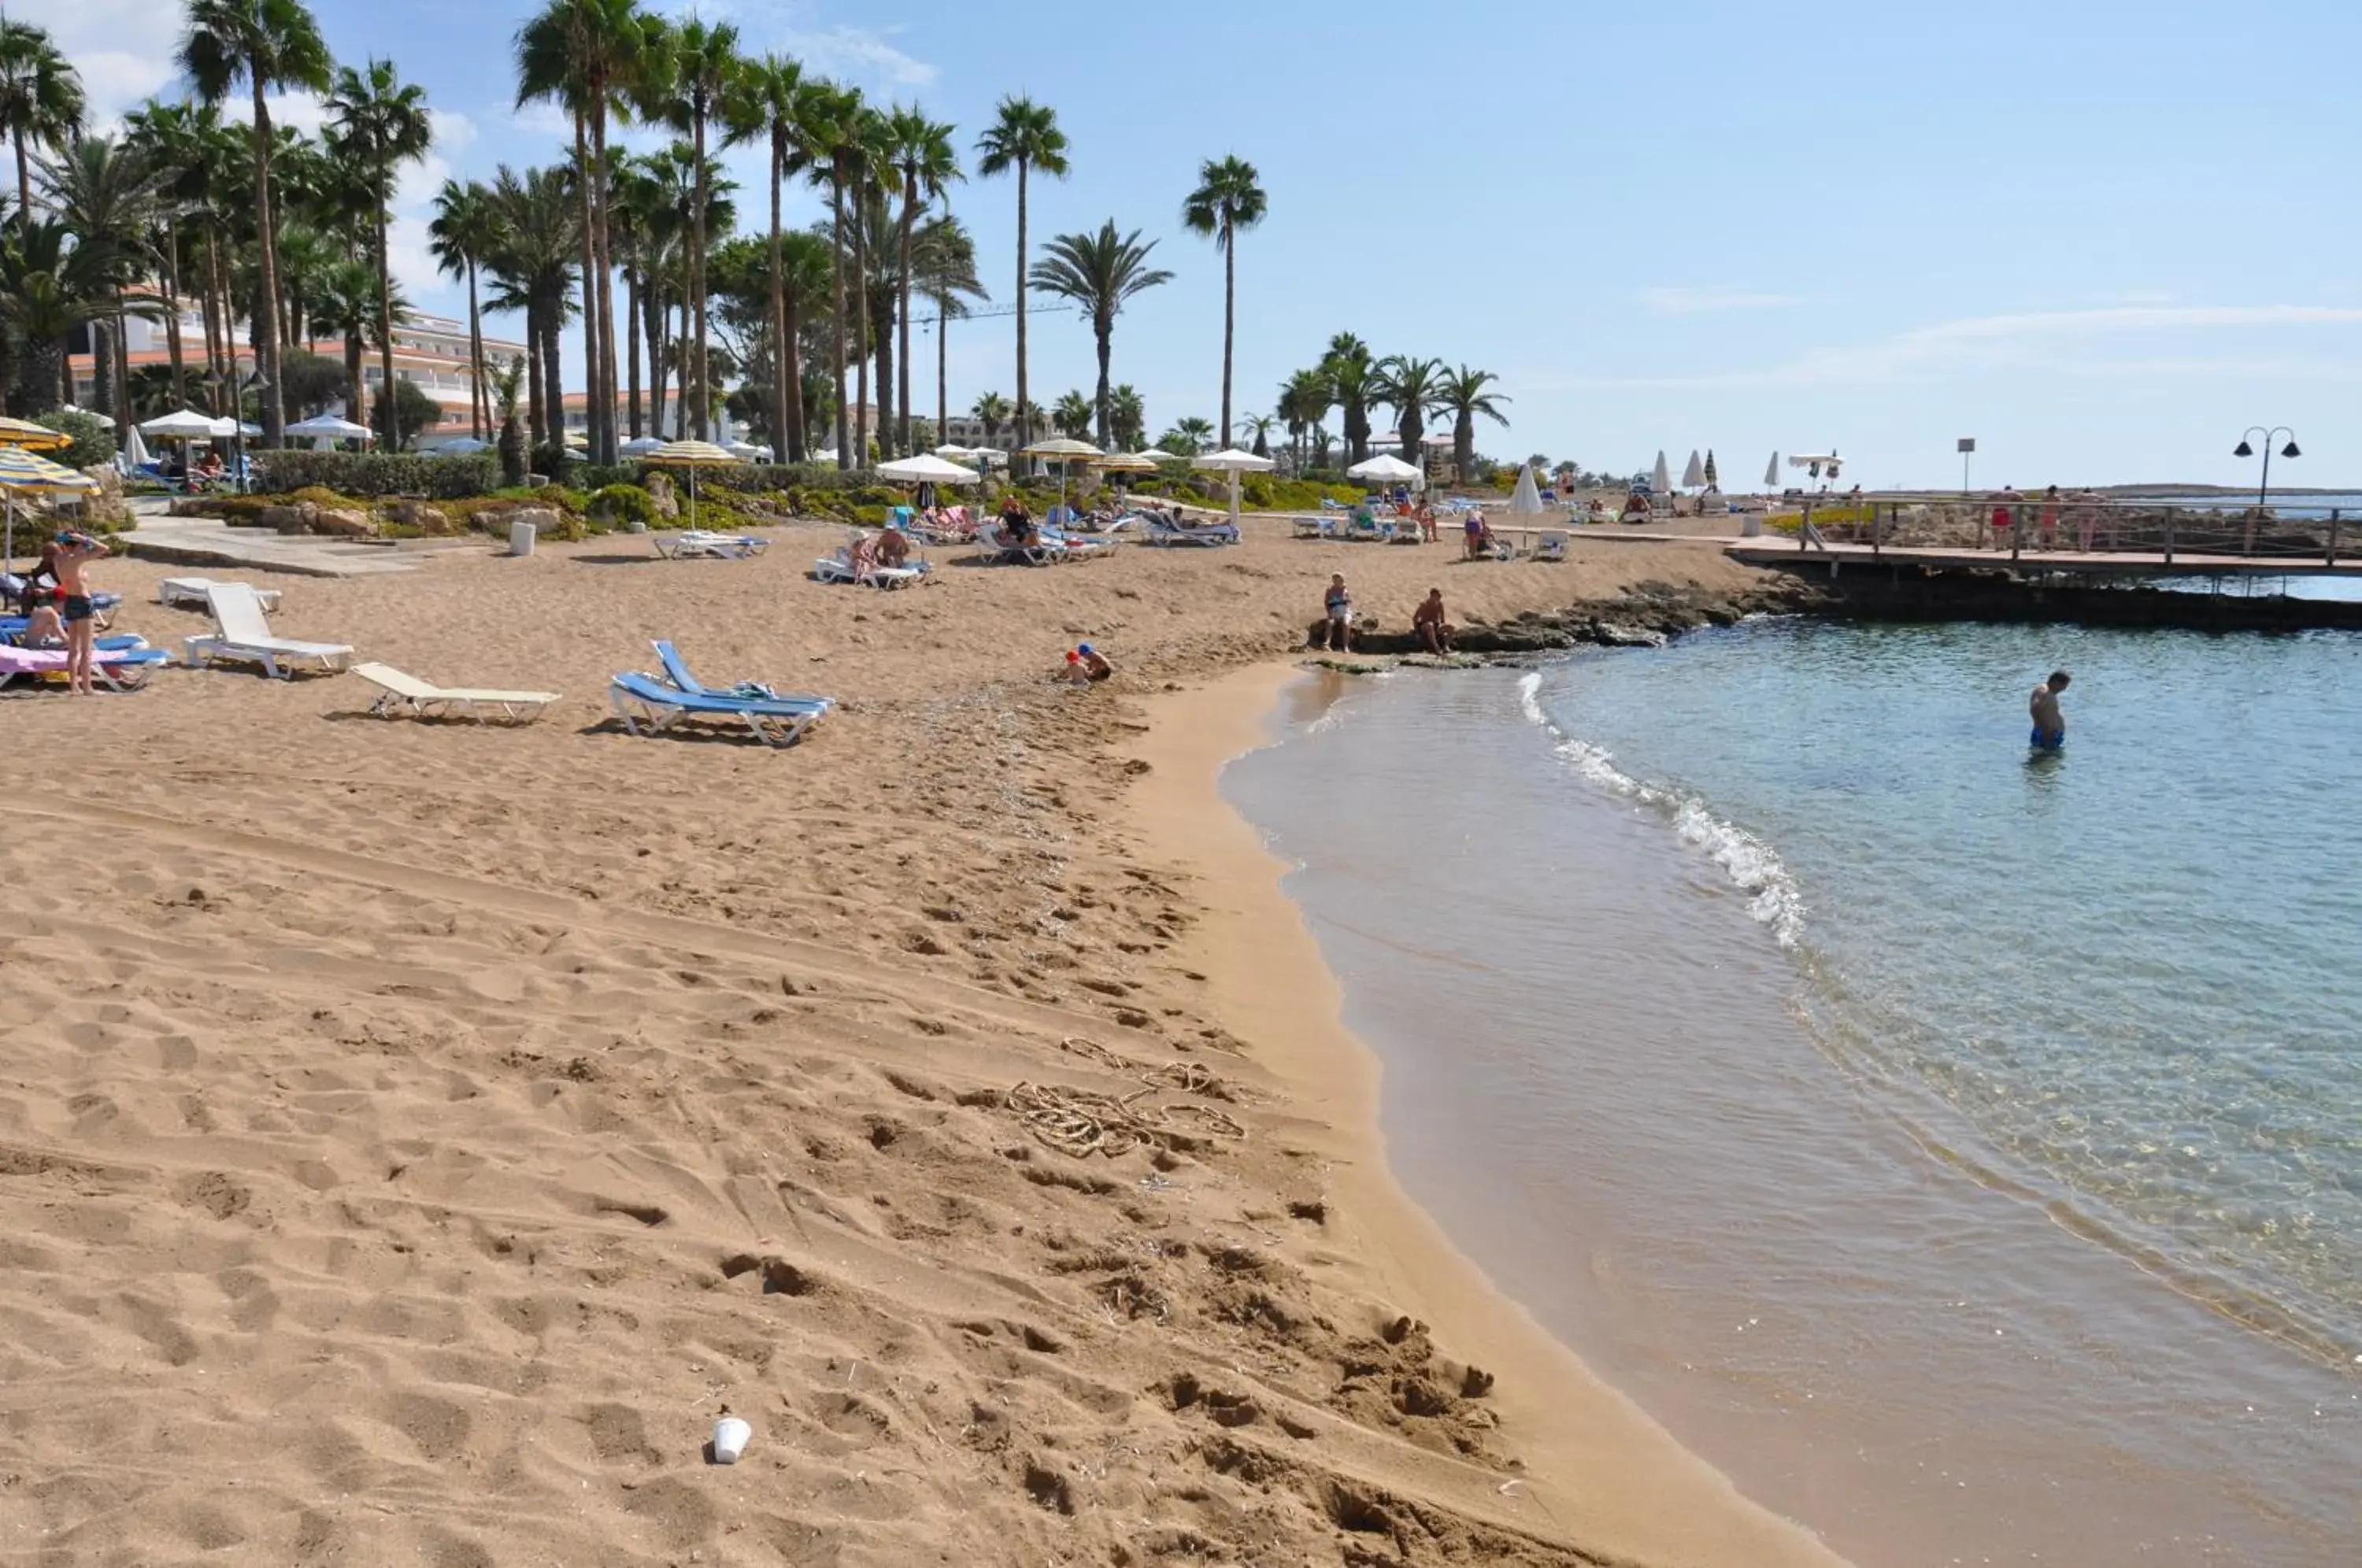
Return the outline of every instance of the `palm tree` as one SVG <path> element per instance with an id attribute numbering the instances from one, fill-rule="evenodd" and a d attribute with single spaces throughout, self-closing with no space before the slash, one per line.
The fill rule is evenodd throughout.
<path id="1" fill-rule="evenodd" d="M 1076 390 L 1063 395 L 1052 410 L 1052 421 L 1061 435 L 1076 439 L 1085 439 L 1090 435 L 1095 415 L 1094 403 Z"/>
<path id="2" fill-rule="evenodd" d="M 1016 361 L 1016 394 L 1019 412 L 1018 446 L 1029 445 L 1032 437 L 1025 412 L 1028 407 L 1026 289 L 1029 272 L 1028 238 L 1028 182 L 1033 170 L 1062 179 L 1069 172 L 1067 137 L 1056 125 L 1054 110 L 1021 96 L 1009 95 L 1000 100 L 998 121 L 978 138 L 978 173 L 988 178 L 1016 170 L 1018 188 L 1018 226 L 1015 310 L 1017 353 Z"/>
<path id="3" fill-rule="evenodd" d="M 1394 355 L 1379 361 L 1371 394 L 1374 401 L 1396 409 L 1402 456 L 1405 461 L 1423 466 L 1423 439 L 1426 416 L 1442 411 L 1443 363 L 1439 359 Z"/>
<path id="4" fill-rule="evenodd" d="M 964 178 L 952 140 L 953 126 L 930 120 L 916 108 L 897 107 L 887 118 L 888 148 L 891 163 L 902 177 L 899 317 L 900 325 L 900 377 L 898 394 L 899 424 L 895 447 L 905 457 L 911 448 L 911 301 L 916 284 L 914 246 L 916 220 L 922 198 L 928 204 L 946 199 L 949 184 Z"/>
<path id="5" fill-rule="evenodd" d="M 380 313 L 377 335 L 381 348 L 381 384 L 384 389 L 385 428 L 380 434 L 381 451 L 400 451 L 402 436 L 397 425 L 392 309 L 392 290 L 388 248 L 389 211 L 395 171 L 402 164 L 423 160 L 432 144 L 432 129 L 422 88 L 400 83 L 392 61 L 371 58 L 363 72 L 346 67 L 339 71 L 327 104 L 338 151 L 373 188 L 370 212 L 378 275 Z"/>
<path id="6" fill-rule="evenodd" d="M 1209 160 L 1201 166 L 1198 187 L 1186 199 L 1183 221 L 1196 234 L 1213 238 L 1225 259 L 1225 311 L 1221 404 L 1221 440 L 1228 447 L 1232 429 L 1231 400 L 1235 304 L 1235 249 L 1238 232 L 1256 226 L 1266 215 L 1267 199 L 1253 166 L 1232 155 L 1218 161 Z"/>
<path id="7" fill-rule="evenodd" d="M 1369 410 L 1373 403 L 1383 401 L 1375 396 L 1376 362 L 1365 343 L 1352 333 L 1340 333 L 1331 339 L 1320 365 L 1332 394 L 1330 401 L 1341 409 L 1349 464 L 1358 464 L 1367 458 L 1370 433 Z"/>
<path id="8" fill-rule="evenodd" d="M 153 167 L 167 171 L 156 219 L 158 228 L 152 245 L 164 293 L 166 335 L 170 359 L 170 410 L 188 406 L 185 358 L 182 329 L 182 218 L 200 214 L 206 201 L 209 167 L 204 154 L 206 135 L 218 122 L 217 111 L 188 104 L 168 105 L 151 103 L 126 116 L 129 144 L 142 151 Z"/>
<path id="9" fill-rule="evenodd" d="M 1071 301 L 1088 313 L 1096 337 L 1098 372 L 1095 403 L 1098 437 L 1102 446 L 1109 441 L 1109 363 L 1113 324 L 1124 302 L 1140 293 L 1171 281 L 1172 273 L 1148 267 L 1147 261 L 1157 242 L 1140 243 L 1139 230 L 1120 237 L 1111 218 L 1097 233 L 1059 235 L 1046 245 L 1044 259 L 1031 270 L 1032 286 Z"/>
<path id="10" fill-rule="evenodd" d="M 0 20 L 0 123 L 11 138 L 18 182 L 17 225 L 22 228 L 34 221 L 28 141 L 61 151 L 80 127 L 86 107 L 80 78 L 73 66 L 59 52 L 49 32 L 31 23 Z"/>
<path id="11" fill-rule="evenodd" d="M 1336 400 L 1333 382 L 1328 370 L 1318 367 L 1295 372 L 1282 387 L 1276 407 L 1277 414 L 1286 425 L 1296 443 L 1299 469 L 1308 460 L 1307 441 L 1312 431 L 1319 426 Z"/>
<path id="12" fill-rule="evenodd" d="M 844 288 L 846 267 L 844 240 L 850 231 L 844 204 L 848 187 L 855 185 L 860 170 L 866 106 L 858 90 L 822 83 L 807 101 L 806 138 L 819 154 L 814 174 L 828 181 L 831 195 L 830 236 L 834 256 L 833 284 L 835 327 L 831 348 L 835 405 L 834 432 L 840 470 L 855 466 L 846 395 L 845 329 L 850 316 Z"/>
<path id="13" fill-rule="evenodd" d="M 271 91 L 305 87 L 324 94 L 330 85 L 331 60 L 314 17 L 301 0 L 189 0 L 186 28 L 176 59 L 205 102 L 219 103 L 242 81 L 250 87 L 253 111 L 253 209 L 257 221 L 259 286 L 252 322 L 264 446 L 274 447 L 283 443 L 283 407 L 279 385 L 281 340 L 275 304 L 278 296 L 270 182 L 272 132 L 267 99 Z"/>
<path id="14" fill-rule="evenodd" d="M 1253 433 L 1253 441 L 1249 449 L 1258 456 L 1270 457 L 1269 439 L 1271 432 L 1281 425 L 1281 420 L 1273 414 L 1241 414 L 1239 418 L 1240 428 Z"/>
<path id="15" fill-rule="evenodd" d="M 690 138 L 697 184 L 690 213 L 686 305 L 690 317 L 687 363 L 683 366 L 682 394 L 687 403 L 690 435 L 700 439 L 706 437 L 712 403 L 708 342 L 707 265 L 712 182 L 707 156 L 707 128 L 721 122 L 723 105 L 741 64 L 737 30 L 733 25 L 693 19 L 669 30 L 667 53 L 671 68 L 663 99 L 664 117 L 675 131 Z"/>
<path id="16" fill-rule="evenodd" d="M 528 170 L 521 175 L 502 164 L 488 192 L 495 240 L 485 264 L 496 284 L 491 308 L 524 312 L 526 320 L 528 424 L 535 446 L 564 440 L 563 387 L 559 373 L 559 334 L 573 305 L 574 271 L 579 254 L 579 214 L 562 169 Z"/>
<path id="17" fill-rule="evenodd" d="M 796 359 L 797 334 L 790 328 L 781 213 L 782 183 L 789 174 L 804 172 L 815 160 L 803 136 L 816 85 L 806 81 L 800 62 L 775 53 L 747 63 L 734 83 L 726 109 L 733 141 L 761 136 L 768 142 L 770 191 L 769 243 L 770 327 L 775 346 L 773 381 L 774 447 L 782 458 L 798 464 L 806 460 L 800 368 Z"/>
<path id="18" fill-rule="evenodd" d="M 887 402 L 887 370 L 883 363 L 889 335 L 873 318 L 873 299 L 872 258 L 883 255 L 886 225 L 884 178 L 889 171 L 886 118 L 876 108 L 865 105 L 858 116 L 854 168 L 854 275 L 855 290 L 852 318 L 857 363 L 854 436 L 858 467 L 868 464 L 872 409 Z M 874 405 L 870 375 L 872 348 L 881 356 Z M 875 291 L 881 302 L 886 295 L 882 287 Z"/>
<path id="19" fill-rule="evenodd" d="M 381 295 L 372 267 L 357 259 L 337 260 L 313 279 L 308 308 L 317 325 L 339 333 L 344 340 L 346 417 L 358 423 L 367 421 L 368 403 L 365 391 L 364 346 L 376 322 Z"/>
<path id="20" fill-rule="evenodd" d="M 948 440 L 947 342 L 949 321 L 968 315 L 966 300 L 988 298 L 977 276 L 974 242 L 959 218 L 946 215 L 931 220 L 921 232 L 914 246 L 913 263 L 919 286 L 935 304 L 938 348 L 937 440 Z"/>
<path id="21" fill-rule="evenodd" d="M 1485 392 L 1485 387 L 1498 379 L 1493 372 L 1472 370 L 1463 364 L 1456 370 L 1440 374 L 1435 412 L 1451 414 L 1454 420 L 1454 470 L 1461 483 L 1469 483 L 1473 463 L 1474 419 L 1480 414 L 1505 426 L 1509 423 L 1498 405 L 1512 401 L 1505 394 Z M 1539 472 L 1547 469 L 1547 458 L 1538 458 L 1533 464 Z"/>
<path id="22" fill-rule="evenodd" d="M 100 265 L 103 250 L 69 242 L 71 233 L 62 222 L 37 221 L 14 226 L 0 240 L 0 340 L 13 339 L 21 345 L 10 404 L 18 414 L 37 414 L 68 401 L 62 387 L 68 336 L 106 318 L 114 309 L 113 282 Z"/>
<path id="23" fill-rule="evenodd" d="M 484 440 L 491 425 L 490 388 L 483 350 L 479 271 L 489 250 L 491 216 L 488 193 L 480 182 L 447 180 L 436 200 L 436 214 L 429 225 L 429 248 L 444 275 L 465 280 L 469 299 L 470 436 Z"/>
<path id="24" fill-rule="evenodd" d="M 984 425 L 986 447 L 996 447 L 999 426 L 1009 419 L 1011 411 L 1009 401 L 997 392 L 988 392 L 979 396 L 972 406 L 971 414 Z"/>
<path id="25" fill-rule="evenodd" d="M 148 244 L 162 201 L 167 171 L 152 163 L 142 150 L 108 137 L 94 136 L 76 140 L 58 159 L 39 163 L 43 191 L 58 223 L 76 239 L 76 271 L 107 301 L 107 342 L 103 351 L 94 339 L 94 372 L 102 409 L 114 414 L 118 440 L 128 437 L 127 411 L 119 393 L 127 376 L 123 325 L 127 315 L 154 315 L 161 306 L 153 294 L 132 289 L 147 273 L 151 259 Z"/>
<path id="26" fill-rule="evenodd" d="M 778 277 L 782 297 L 782 335 L 777 346 L 778 359 L 787 369 L 792 405 L 779 420 L 786 427 L 784 446 L 775 428 L 774 450 L 791 453 L 793 461 L 809 460 L 811 412 L 825 401 L 805 396 L 802 323 L 827 315 L 833 283 L 833 246 L 822 236 L 808 230 L 791 230 L 782 235 Z"/>
<path id="27" fill-rule="evenodd" d="M 1186 458 L 1195 457 L 1210 449 L 1215 431 L 1209 422 L 1199 416 L 1190 416 L 1179 420 L 1159 439 L 1158 446 L 1177 457 Z"/>
<path id="28" fill-rule="evenodd" d="M 627 292 L 624 320 L 629 384 L 629 414 L 632 437 L 642 435 L 641 350 L 644 338 L 649 350 L 650 429 L 662 432 L 664 370 L 660 333 L 655 324 L 661 319 L 664 280 L 677 248 L 681 223 L 661 157 L 626 157 L 612 184 L 611 234 L 620 249 Z"/>
<path id="29" fill-rule="evenodd" d="M 626 114 L 630 105 L 661 94 L 668 72 L 668 32 L 662 21 L 640 12 L 635 0 L 548 0 L 546 6 L 518 31 L 513 45 L 519 83 L 517 105 L 541 100 L 557 101 L 574 120 L 577 170 L 583 215 L 585 293 L 586 377 L 590 397 L 588 434 L 593 461 L 613 462 L 615 382 L 618 362 L 613 340 L 613 193 L 606 144 L 610 113 Z"/>
<path id="30" fill-rule="evenodd" d="M 1109 434 L 1122 449 L 1137 449 L 1145 432 L 1144 403 L 1137 389 L 1127 383 L 1113 388 L 1109 402 Z"/>

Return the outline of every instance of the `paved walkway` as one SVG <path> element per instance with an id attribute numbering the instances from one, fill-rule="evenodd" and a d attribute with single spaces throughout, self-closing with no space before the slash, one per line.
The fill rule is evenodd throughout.
<path id="1" fill-rule="evenodd" d="M 413 571 L 434 548 L 483 548 L 483 541 L 462 538 L 406 547 L 360 544 L 331 537 L 280 535 L 270 530 L 232 526 L 213 518 L 170 516 L 135 504 L 136 526 L 124 539 L 132 557 L 177 565 L 237 569 L 313 577 L 348 578 Z"/>

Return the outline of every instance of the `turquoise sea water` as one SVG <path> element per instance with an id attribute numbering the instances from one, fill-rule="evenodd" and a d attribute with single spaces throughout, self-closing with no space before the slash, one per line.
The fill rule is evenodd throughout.
<path id="1" fill-rule="evenodd" d="M 2340 633 L 2270 638 L 2005 626 L 1875 628 L 1774 620 L 1518 673 L 1400 675 L 1344 689 L 1278 746 L 1234 764 L 1225 789 L 1297 869 L 1289 881 L 1346 987 L 1349 1020 L 1385 1057 L 1389 1145 L 1412 1188 L 1512 1293 L 1745 1486 L 1868 1563 L 1981 1562 L 2321 1563 L 2362 1562 L 2362 889 L 2349 842 L 2362 807 L 2362 638 Z M 2028 756 L 2025 693 L 2053 667 L 2072 671 L 2065 754 Z"/>

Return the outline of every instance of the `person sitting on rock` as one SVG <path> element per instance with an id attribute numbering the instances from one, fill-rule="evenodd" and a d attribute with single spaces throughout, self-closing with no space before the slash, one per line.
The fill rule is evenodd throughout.
<path id="1" fill-rule="evenodd" d="M 1445 603 L 1440 588 L 1431 588 L 1429 593 L 1414 613 L 1413 621 L 1414 629 L 1429 653 L 1440 657 L 1451 653 L 1455 629 L 1447 622 Z"/>
<path id="2" fill-rule="evenodd" d="M 1341 574 L 1333 574 L 1324 600 L 1325 626 L 1324 636 L 1326 646 L 1334 651 L 1349 651 L 1352 613 L 1352 599 Z"/>

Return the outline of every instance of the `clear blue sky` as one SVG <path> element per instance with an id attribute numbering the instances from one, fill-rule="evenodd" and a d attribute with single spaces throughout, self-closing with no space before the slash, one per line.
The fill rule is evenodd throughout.
<path id="1" fill-rule="evenodd" d="M 1770 451 L 1841 450 L 1864 483 L 1958 483 L 1957 436 L 1978 436 L 1980 483 L 2252 480 L 2230 449 L 2251 423 L 2294 425 L 2307 456 L 2274 470 L 2289 483 L 2362 483 L 2362 291 L 2349 168 L 2362 114 L 2346 76 L 2362 43 L 2354 8 L 2305 0 L 2268 10 L 2095 0 L 1934 6 L 1859 4 L 1573 4 L 1352 0 L 1350 4 L 1005 6 L 927 0 L 734 0 L 701 8 L 881 98 L 915 99 L 972 142 L 1004 91 L 1051 102 L 1073 142 L 1073 178 L 1035 185 L 1034 236 L 1116 223 L 1146 231 L 1176 282 L 1137 300 L 1117 326 L 1116 374 L 1143 390 L 1153 427 L 1219 411 L 1220 266 L 1214 249 L 1180 228 L 1179 207 L 1201 160 L 1235 151 L 1262 171 L 1272 215 L 1241 247 L 1238 406 L 1260 411 L 1334 332 L 1498 372 L 1514 427 L 1484 427 L 1481 447 L 1627 471 L 1711 446 L 1729 483 L 1753 484 Z M 425 0 L 381 6 L 328 0 L 315 8 L 339 57 L 391 54 L 444 113 L 436 160 L 404 189 L 404 286 L 424 308 L 457 309 L 457 293 L 424 272 L 418 220 L 437 181 L 559 155 L 556 119 L 512 113 L 508 42 L 528 6 Z M 55 28 L 108 112 L 167 83 L 178 0 L 85 0 L 12 10 Z M 973 180 L 955 194 L 996 299 L 1008 299 L 1015 273 L 1013 182 Z M 954 328 L 952 400 L 1013 389 L 1013 326 L 995 320 Z M 1088 329 L 1073 316 L 1037 318 L 1031 385 L 1044 404 L 1094 374 Z M 750 213 L 764 172 L 740 160 Z M 818 199 L 798 192 L 794 217 L 818 217 Z"/>

